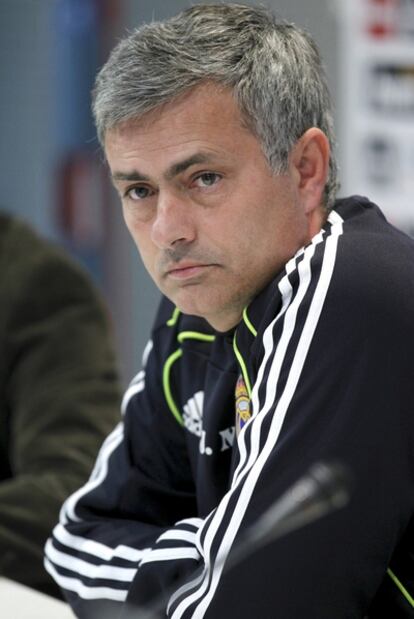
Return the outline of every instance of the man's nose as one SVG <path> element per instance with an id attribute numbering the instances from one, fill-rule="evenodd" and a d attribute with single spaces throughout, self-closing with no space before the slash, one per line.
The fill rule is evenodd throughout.
<path id="1" fill-rule="evenodd" d="M 191 211 L 191 206 L 184 196 L 179 196 L 172 193 L 160 193 L 158 197 L 156 217 L 153 222 L 151 234 L 152 240 L 160 249 L 168 249 L 178 243 L 189 243 L 195 239 L 194 215 Z"/>

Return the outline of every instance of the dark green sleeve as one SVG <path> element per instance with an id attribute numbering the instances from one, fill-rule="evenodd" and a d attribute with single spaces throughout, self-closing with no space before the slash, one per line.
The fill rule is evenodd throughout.
<path id="1" fill-rule="evenodd" d="M 57 589 L 43 567 L 43 546 L 58 518 L 59 510 L 64 499 L 87 480 L 101 442 L 118 420 L 120 397 L 110 331 L 105 311 L 89 281 L 77 267 L 52 249 L 36 244 L 28 249 L 26 259 L 18 251 L 8 270 L 7 298 L 0 299 L 4 324 L 1 375 L 2 402 L 0 402 L 3 430 L 7 437 L 7 459 L 11 477 L 0 482 L 0 574 L 56 595 Z M 4 313 L 4 303 L 9 310 Z"/>

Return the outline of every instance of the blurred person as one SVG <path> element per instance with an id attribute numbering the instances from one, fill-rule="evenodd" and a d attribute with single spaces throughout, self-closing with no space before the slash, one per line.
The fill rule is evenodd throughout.
<path id="1" fill-rule="evenodd" d="M 414 616 L 414 579 L 410 552 L 414 506 L 414 424 L 412 418 L 414 359 L 414 242 L 387 222 L 378 207 L 360 195 L 336 200 L 337 178 L 330 98 L 318 50 L 309 34 L 262 9 L 239 5 L 197 5 L 171 19 L 141 26 L 118 44 L 98 76 L 94 93 L 95 120 L 113 181 L 121 199 L 124 218 L 148 271 L 164 294 L 144 358 L 144 367 L 126 392 L 123 403 L 124 419 L 98 456 L 102 472 L 65 503 L 60 521 L 46 547 L 46 567 L 63 589 L 78 617 L 169 617 L 173 619 L 251 619 L 346 619 Z M 230 569 L 245 537 L 260 526 L 260 517 L 316 462 L 340 461 L 355 479 L 351 499 L 344 508 L 255 550 Z"/>
<path id="2" fill-rule="evenodd" d="M 26 224 L 4 213 L 0 213 L 0 348 L 1 352 L 0 371 L 0 574 L 51 595 L 61 596 L 58 588 L 43 567 L 43 547 L 65 498 L 87 479 L 103 439 L 113 429 L 119 414 L 119 387 L 111 333 L 105 308 L 85 273 L 58 248 L 41 238 Z"/>

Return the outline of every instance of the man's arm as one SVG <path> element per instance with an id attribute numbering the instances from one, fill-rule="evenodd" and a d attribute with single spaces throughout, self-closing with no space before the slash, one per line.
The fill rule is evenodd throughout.
<path id="1" fill-rule="evenodd" d="M 157 345 L 151 342 L 144 370 L 138 374 L 127 390 L 123 402 L 123 419 L 103 444 L 90 479 L 87 484 L 67 500 L 61 511 L 60 521 L 46 547 L 46 567 L 63 589 L 75 612 L 80 617 L 113 617 L 125 600 L 140 565 L 144 565 L 149 554 L 162 565 L 170 564 L 170 558 L 175 562 L 167 579 L 176 577 L 174 570 L 188 569 L 198 562 L 199 554 L 195 546 L 195 539 L 201 520 L 196 517 L 197 512 L 192 474 L 187 455 L 184 429 L 174 419 L 164 400 L 160 370 L 162 366 Z M 155 592 L 148 590 L 148 596 Z"/>

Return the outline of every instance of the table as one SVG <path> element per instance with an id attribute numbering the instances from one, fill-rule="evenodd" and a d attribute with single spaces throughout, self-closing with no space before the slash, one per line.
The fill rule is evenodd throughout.
<path id="1" fill-rule="evenodd" d="M 0 613 L 2 619 L 74 619 L 74 615 L 68 604 L 12 581 L 5 578 L 0 578 Z"/>

